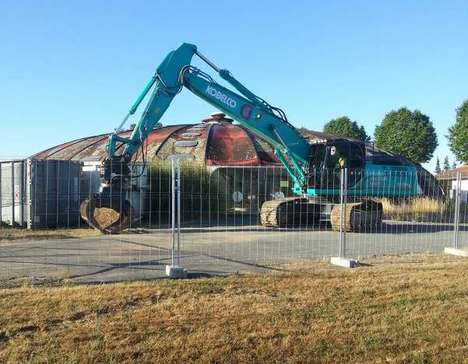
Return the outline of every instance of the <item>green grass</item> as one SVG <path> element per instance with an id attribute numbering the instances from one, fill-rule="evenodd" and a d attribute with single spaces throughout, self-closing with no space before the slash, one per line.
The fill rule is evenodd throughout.
<path id="1" fill-rule="evenodd" d="M 26 287 L 0 290 L 0 362 L 132 363 L 151 362 L 213 362 L 285 363 L 326 362 L 466 363 L 468 356 L 468 260 L 430 255 L 369 261 L 372 266 L 351 270 L 333 268 L 324 263 L 312 266 L 305 264 L 289 266 L 283 271 L 262 275 L 252 274 L 218 278 L 176 281 L 165 280 L 92 286 Z"/>

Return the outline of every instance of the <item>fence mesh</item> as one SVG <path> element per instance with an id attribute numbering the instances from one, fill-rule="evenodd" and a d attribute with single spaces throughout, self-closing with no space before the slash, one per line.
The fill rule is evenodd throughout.
<path id="1" fill-rule="evenodd" d="M 180 264 L 194 274 L 221 274 L 242 271 L 262 271 L 283 263 L 342 255 L 355 258 L 377 255 L 428 252 L 440 253 L 447 247 L 468 248 L 468 173 L 438 180 L 423 170 L 408 171 L 401 168 L 388 168 L 384 170 L 318 170 L 309 172 L 309 184 L 314 188 L 308 192 L 317 196 L 299 203 L 295 202 L 294 183 L 283 168 L 268 166 L 235 167 L 229 166 L 204 167 L 183 161 L 180 167 L 180 211 L 172 203 L 172 182 L 171 163 L 164 161 L 154 161 L 147 164 L 136 163 L 130 167 L 133 172 L 127 190 L 121 191 L 122 199 L 130 202 L 134 212 L 130 227 L 117 235 L 104 235 L 89 228 L 80 216 L 80 204 L 100 190 L 99 162 L 21 160 L 1 163 L 0 176 L 1 221 L 0 260 L 0 281 L 2 285 L 15 284 L 24 279 L 46 280 L 67 278 L 79 281 L 112 281 L 163 277 L 166 264 L 171 264 L 172 234 L 172 213 L 180 213 Z M 266 226 L 261 222 L 268 203 L 270 207 L 268 220 L 276 210 L 279 226 Z M 274 210 L 280 200 L 289 202 Z M 340 192 L 344 188 L 346 199 L 341 199 Z M 345 239 L 344 251 L 340 243 Z M 376 216 L 383 220 L 374 222 Z"/>

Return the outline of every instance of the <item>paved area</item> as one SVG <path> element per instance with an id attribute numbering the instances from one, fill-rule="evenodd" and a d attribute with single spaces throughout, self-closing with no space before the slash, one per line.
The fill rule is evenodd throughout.
<path id="1" fill-rule="evenodd" d="M 68 279 L 78 282 L 103 282 L 142 279 L 151 279 L 164 277 L 165 265 L 171 263 L 171 234 L 169 230 L 151 230 L 144 233 L 137 233 L 108 236 L 30 241 L 0 242 L 0 286 L 16 285 L 24 280 L 43 281 L 61 279 Z M 337 255 L 339 250 L 339 233 L 330 231 L 298 230 L 266 230 L 258 225 L 241 228 L 216 228 L 186 229 L 182 231 L 180 243 L 181 249 L 180 264 L 189 269 L 191 276 L 222 275 L 235 272 L 264 271 L 285 262 L 326 257 Z M 446 224 L 400 223 L 386 222 L 379 231 L 364 233 L 347 233 L 346 238 L 346 251 L 348 256 L 354 257 L 415 252 L 442 252 L 444 247 L 452 245 L 453 237 L 452 225 Z M 468 248 L 468 225 L 462 225 L 459 234 L 460 245 Z"/>

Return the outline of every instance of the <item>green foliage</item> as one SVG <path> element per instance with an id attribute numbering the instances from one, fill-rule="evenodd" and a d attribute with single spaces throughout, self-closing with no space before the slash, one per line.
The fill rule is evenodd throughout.
<path id="1" fill-rule="evenodd" d="M 449 128 L 449 133 L 448 138 L 450 147 L 455 156 L 459 161 L 464 163 L 468 163 L 468 100 L 466 100 L 457 110 L 456 120 L 454 125 Z"/>
<path id="2" fill-rule="evenodd" d="M 224 178 L 218 173 L 212 173 L 211 175 L 203 165 L 192 162 L 183 162 L 181 166 L 181 205 L 185 220 L 188 219 L 195 219 L 200 222 L 201 215 L 207 215 L 215 211 L 224 211 L 227 207 L 227 203 L 231 201 L 225 197 L 226 191 Z M 149 219 L 154 223 L 163 225 L 170 224 L 171 201 L 171 165 L 169 161 L 154 159 L 149 166 L 150 195 L 149 210 L 151 211 Z"/>
<path id="3" fill-rule="evenodd" d="M 437 174 L 441 173 L 442 169 L 441 171 L 440 161 L 438 157 L 437 157 L 436 161 L 435 172 Z"/>
<path id="4" fill-rule="evenodd" d="M 375 131 L 375 141 L 377 146 L 385 150 L 399 154 L 416 163 L 422 163 L 430 160 L 438 144 L 436 132 L 429 117 L 417 110 L 411 111 L 404 107 L 398 110 L 389 112 Z"/>
<path id="5" fill-rule="evenodd" d="M 338 118 L 333 119 L 326 123 L 323 130 L 326 133 L 338 136 L 348 137 L 366 142 L 370 142 L 370 137 L 367 135 L 363 126 L 359 126 L 356 121 L 352 121 L 351 119 L 346 116 L 343 116 Z"/>
<path id="6" fill-rule="evenodd" d="M 449 158 L 446 156 L 444 159 L 443 166 L 443 170 L 446 171 L 450 170 L 450 165 Z"/>

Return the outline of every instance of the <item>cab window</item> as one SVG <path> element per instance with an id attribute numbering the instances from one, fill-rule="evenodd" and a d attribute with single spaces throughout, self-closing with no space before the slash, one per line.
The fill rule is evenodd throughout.
<path id="1" fill-rule="evenodd" d="M 358 143 L 346 141 L 338 141 L 334 143 L 327 146 L 327 153 L 326 168 L 349 168 L 353 169 L 358 168 L 362 168 L 364 164 L 365 158 L 364 150 L 363 146 Z"/>

